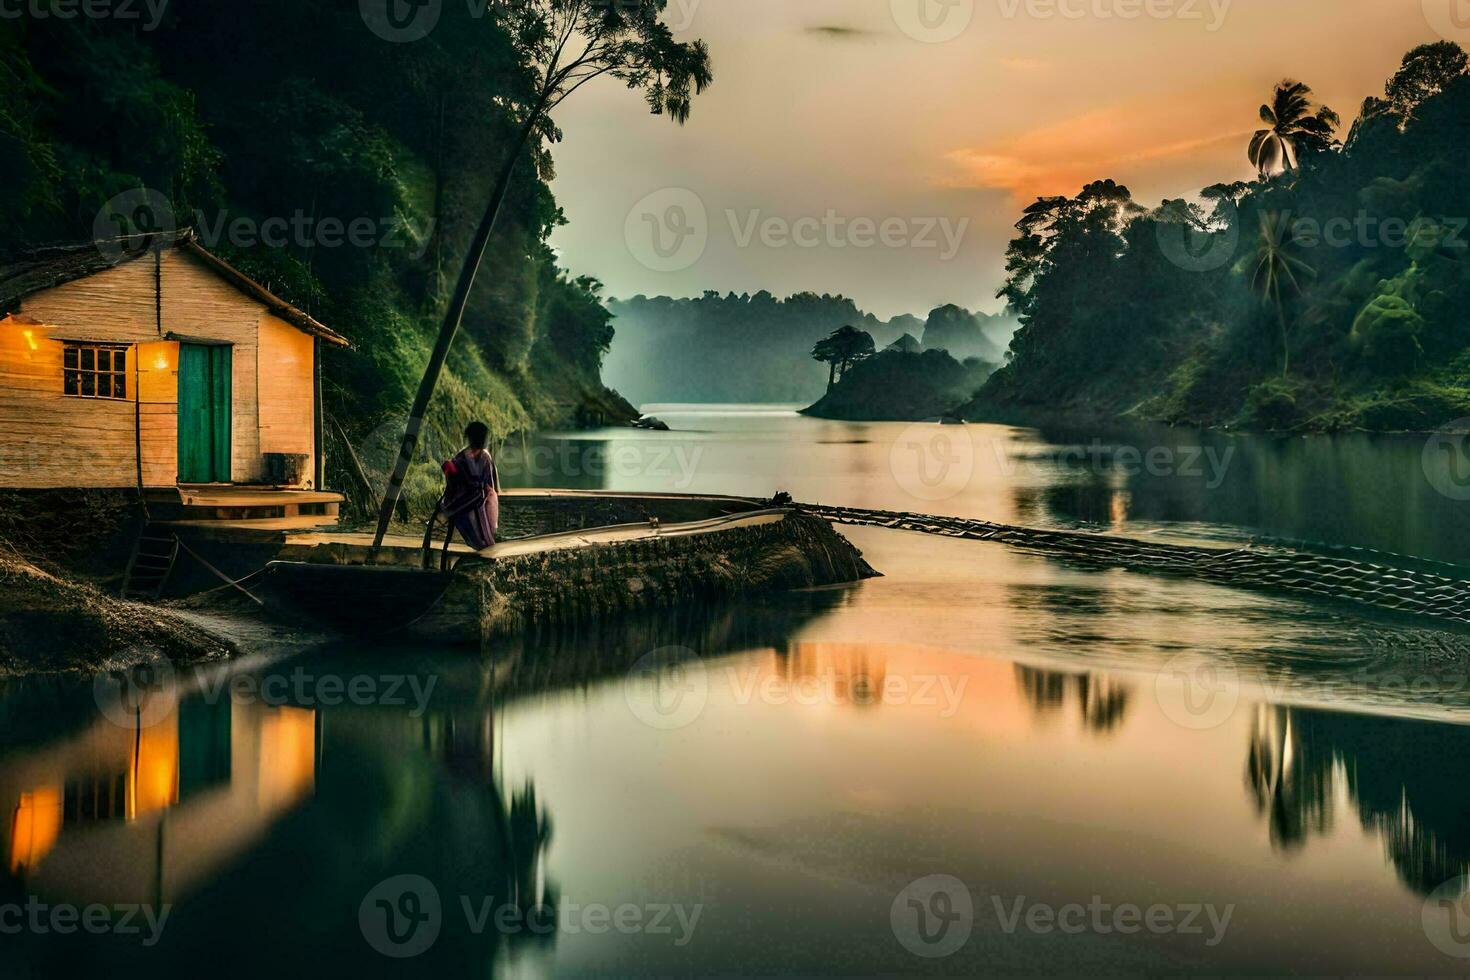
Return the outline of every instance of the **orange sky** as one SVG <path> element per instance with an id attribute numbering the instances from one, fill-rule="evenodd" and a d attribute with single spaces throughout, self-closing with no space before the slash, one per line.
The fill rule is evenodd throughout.
<path id="1" fill-rule="evenodd" d="M 1244 150 L 1272 84 L 1287 75 L 1304 79 L 1350 123 L 1364 97 L 1377 92 L 1408 48 L 1458 31 L 1442 10 L 1457 0 L 670 0 L 670 20 L 686 37 L 704 37 L 711 46 L 717 78 L 682 129 L 646 115 L 639 98 L 614 83 L 582 90 L 557 116 L 568 137 L 555 151 L 559 175 L 554 188 L 571 221 L 553 240 L 572 270 L 604 279 L 611 295 L 697 294 L 705 289 L 844 292 L 880 315 L 919 313 L 945 301 L 994 310 L 1006 242 L 1020 207 L 1039 194 L 1074 193 L 1088 180 L 1110 177 L 1128 185 L 1145 205 L 1252 174 Z M 691 191 L 707 211 L 706 245 L 698 260 L 668 272 L 651 269 L 626 239 L 630 209 L 652 192 L 671 187 Z M 958 253 L 947 258 L 942 248 L 867 245 L 841 234 L 809 246 L 742 238 L 736 231 L 752 219 L 790 222 L 831 213 L 843 221 L 900 219 L 918 232 L 928 220 L 965 228 Z M 1470 45 L 1470 26 L 1455 38 Z"/>

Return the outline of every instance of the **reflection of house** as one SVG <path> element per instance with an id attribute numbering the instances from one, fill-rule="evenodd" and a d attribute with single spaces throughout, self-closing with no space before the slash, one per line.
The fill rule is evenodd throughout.
<path id="1" fill-rule="evenodd" d="M 828 700 L 832 703 L 864 707 L 882 704 L 886 679 L 885 658 L 882 648 L 867 644 L 818 643 L 795 643 L 787 656 L 778 659 L 781 665 L 780 677 L 790 686 L 812 681 L 825 686 Z"/>
<path id="2" fill-rule="evenodd" d="M 169 488 L 184 484 L 266 484 L 320 490 L 322 465 L 318 359 L 323 345 L 344 346 L 346 340 L 206 251 L 186 231 L 142 245 L 119 241 L 49 249 L 0 266 L 0 486 L 22 488 L 91 486 Z M 86 477 L 78 476 L 76 460 L 87 458 Z"/>
<path id="3" fill-rule="evenodd" d="M 316 776 L 317 718 L 313 710 L 209 702 L 196 698 L 171 707 L 157 724 L 135 730 L 104 720 L 74 739 L 16 760 L 0 777 L 0 799 L 15 801 L 10 814 L 7 867 L 40 891 L 91 901 L 157 901 L 180 897 L 251 845 L 279 817 L 313 792 Z"/>

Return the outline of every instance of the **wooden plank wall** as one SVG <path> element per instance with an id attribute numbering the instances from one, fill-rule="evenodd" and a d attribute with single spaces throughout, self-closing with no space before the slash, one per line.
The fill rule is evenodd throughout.
<path id="1" fill-rule="evenodd" d="M 260 322 L 259 341 L 259 376 L 260 448 L 262 453 L 306 454 L 309 458 L 303 473 L 306 481 L 314 480 L 315 453 L 314 344 L 313 338 L 271 314 L 264 314 Z"/>
<path id="2" fill-rule="evenodd" d="M 205 266 L 180 251 L 164 253 L 162 307 L 164 332 L 233 343 L 233 407 L 231 481 L 245 483 L 261 481 L 266 473 L 261 455 L 258 404 L 258 347 L 260 322 L 265 308 L 210 272 Z"/>
<path id="3" fill-rule="evenodd" d="M 177 481 L 177 344 L 163 340 L 159 330 L 153 259 L 146 256 L 107 271 L 36 294 L 26 300 L 18 313 L 0 321 L 0 486 L 34 488 L 87 486 L 126 487 L 137 485 L 133 399 L 139 398 L 145 484 L 170 487 Z M 183 253 L 166 252 L 162 262 L 162 333 L 233 343 L 232 481 L 245 484 L 265 477 L 264 452 L 311 453 L 314 445 L 313 341 Z M 72 398 L 63 394 L 62 339 L 138 345 L 129 351 L 129 401 Z"/>

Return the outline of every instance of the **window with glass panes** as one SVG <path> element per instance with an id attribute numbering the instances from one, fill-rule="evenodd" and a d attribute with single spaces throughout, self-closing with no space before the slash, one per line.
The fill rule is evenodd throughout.
<path id="1" fill-rule="evenodd" d="M 106 399 L 127 399 L 127 348 L 118 346 L 74 344 L 66 344 L 64 350 L 64 391 L 67 396 Z"/>

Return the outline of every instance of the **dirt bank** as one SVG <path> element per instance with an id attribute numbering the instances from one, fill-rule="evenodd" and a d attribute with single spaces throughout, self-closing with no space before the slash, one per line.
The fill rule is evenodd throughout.
<path id="1" fill-rule="evenodd" d="M 231 641 L 163 609 L 115 599 L 90 586 L 71 581 L 42 569 L 0 544 L 0 677 L 63 672 L 96 672 L 116 665 L 163 656 L 179 662 L 219 659 L 239 652 Z"/>

